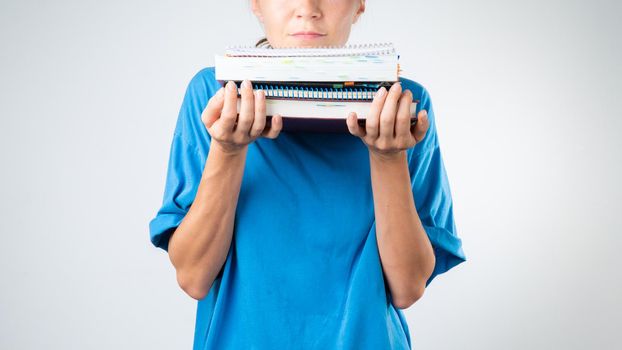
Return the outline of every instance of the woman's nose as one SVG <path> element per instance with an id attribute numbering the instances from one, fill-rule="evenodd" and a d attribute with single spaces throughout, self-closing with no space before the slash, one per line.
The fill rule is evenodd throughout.
<path id="1" fill-rule="evenodd" d="M 320 18 L 321 14 L 319 3 L 321 1 L 313 0 L 303 0 L 298 2 L 298 4 L 296 7 L 296 16 L 300 18 Z"/>

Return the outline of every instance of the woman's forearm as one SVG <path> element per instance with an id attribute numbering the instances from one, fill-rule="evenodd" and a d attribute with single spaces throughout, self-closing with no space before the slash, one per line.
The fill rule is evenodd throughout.
<path id="1" fill-rule="evenodd" d="M 388 283 L 394 305 L 399 308 L 403 309 L 408 307 L 421 297 L 425 288 L 425 283 L 432 272 L 435 262 L 433 249 L 417 213 L 412 192 L 407 160 L 405 151 L 401 151 L 395 157 L 387 158 L 377 156 L 370 152 L 370 162 L 378 248 L 384 274 Z"/>
<path id="2" fill-rule="evenodd" d="M 195 199 L 188 212 L 169 240 L 169 257 L 176 270 L 177 280 L 181 288 L 189 295 L 195 299 L 199 300 L 205 297 L 226 260 L 232 239 L 234 219 L 246 160 L 247 147 L 236 153 L 228 153 L 221 148 L 216 141 L 212 143 Z"/>

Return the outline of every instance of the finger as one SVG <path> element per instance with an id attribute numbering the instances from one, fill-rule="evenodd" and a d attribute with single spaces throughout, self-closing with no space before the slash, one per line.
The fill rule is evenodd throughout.
<path id="1" fill-rule="evenodd" d="M 236 126 L 235 125 L 234 132 L 237 134 L 248 136 L 249 132 L 254 120 L 254 108 L 255 104 L 253 91 L 251 82 L 245 79 L 242 83 L 240 91 L 241 97 L 240 110 Z"/>
<path id="2" fill-rule="evenodd" d="M 395 82 L 391 87 L 387 96 L 382 110 L 380 116 L 380 127 L 379 136 L 387 139 L 388 140 L 394 138 L 395 130 L 395 123 L 397 108 L 397 104 L 402 92 L 401 84 L 399 82 Z"/>
<path id="3" fill-rule="evenodd" d="M 262 133 L 265 128 L 266 124 L 266 115 L 265 94 L 265 90 L 257 90 L 255 93 L 255 115 L 253 124 L 250 131 L 250 137 L 254 138 L 258 137 Z"/>
<path id="4" fill-rule="evenodd" d="M 205 126 L 209 129 L 213 124 L 220 116 L 224 103 L 224 89 L 220 88 L 214 96 L 209 100 L 207 105 L 202 114 L 201 119 Z"/>
<path id="5" fill-rule="evenodd" d="M 237 116 L 237 101 L 238 97 L 237 86 L 233 81 L 229 81 L 225 86 L 225 90 L 224 105 L 220 120 L 221 127 L 223 131 L 230 132 L 233 130 Z"/>
<path id="6" fill-rule="evenodd" d="M 427 112 L 426 110 L 421 110 L 418 115 L 418 120 L 414 127 L 413 126 L 413 131 L 411 132 L 417 143 L 421 141 L 424 138 L 429 126 L 429 122 Z"/>
<path id="7" fill-rule="evenodd" d="M 351 112 L 348 116 L 346 121 L 348 128 L 349 131 L 352 135 L 360 137 L 364 137 L 365 133 L 365 131 L 362 126 L 358 124 L 358 117 L 356 113 L 355 112 Z"/>
<path id="8" fill-rule="evenodd" d="M 282 123 L 282 118 L 280 115 L 276 114 L 274 115 L 273 115 L 271 119 L 271 123 L 270 127 L 262 132 L 262 136 L 273 139 L 277 137 L 282 129 L 283 121 Z"/>
<path id="9" fill-rule="evenodd" d="M 396 119 L 396 123 L 395 128 L 396 138 L 404 140 L 411 140 L 410 128 L 411 118 L 411 112 L 410 112 L 412 101 L 413 96 L 411 90 L 405 90 L 400 99 Z"/>
<path id="10" fill-rule="evenodd" d="M 387 92 L 385 87 L 381 87 L 376 93 L 372 102 L 369 113 L 366 117 L 366 137 L 374 141 L 378 136 L 379 128 L 379 120 L 383 105 L 386 98 Z"/>

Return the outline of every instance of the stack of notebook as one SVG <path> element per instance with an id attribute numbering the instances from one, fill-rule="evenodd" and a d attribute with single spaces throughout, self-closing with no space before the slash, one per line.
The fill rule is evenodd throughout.
<path id="1" fill-rule="evenodd" d="M 350 112 L 356 112 L 359 120 L 359 124 L 363 125 L 370 110 L 372 100 L 377 90 L 383 85 L 388 89 L 398 80 L 400 71 L 397 52 L 391 43 L 375 43 L 330 47 L 304 48 L 259 48 L 247 46 L 228 47 L 224 55 L 215 55 L 215 69 L 216 79 L 223 86 L 230 80 L 235 82 L 238 87 L 238 112 L 240 108 L 241 97 L 239 93 L 242 80 L 251 80 L 254 90 L 260 89 L 266 92 L 266 114 L 268 123 L 273 115 L 278 114 L 283 117 L 283 131 L 347 132 L 346 118 Z M 411 124 L 416 123 L 416 108 L 419 101 L 415 100 L 411 106 Z"/>

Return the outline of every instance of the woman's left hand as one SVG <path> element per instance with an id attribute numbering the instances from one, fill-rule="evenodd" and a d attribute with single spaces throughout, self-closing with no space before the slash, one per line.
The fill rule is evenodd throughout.
<path id="1" fill-rule="evenodd" d="M 376 93 L 364 126 L 358 124 L 356 113 L 352 112 L 347 118 L 347 123 L 350 134 L 360 137 L 373 154 L 385 158 L 391 158 L 396 157 L 403 151 L 414 146 L 424 138 L 428 128 L 427 110 L 420 110 L 417 123 L 411 127 L 411 119 L 410 108 L 413 98 L 412 92 L 408 90 L 402 92 L 401 83 L 397 82 L 391 86 L 387 94 L 385 87 L 381 87 Z"/>

